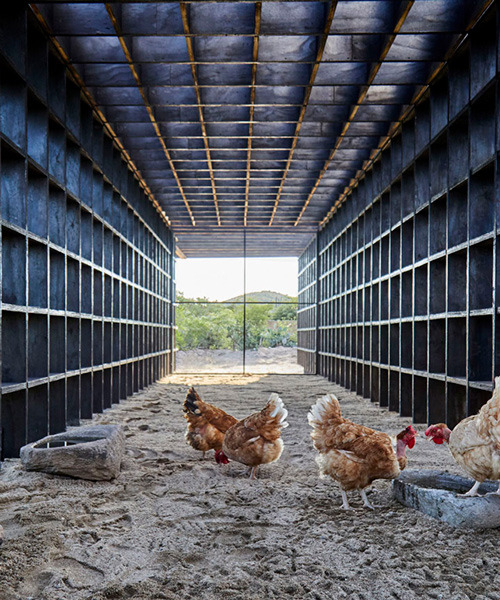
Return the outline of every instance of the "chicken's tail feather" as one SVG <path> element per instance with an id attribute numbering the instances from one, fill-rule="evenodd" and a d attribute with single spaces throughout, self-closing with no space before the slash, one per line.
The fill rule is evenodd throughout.
<path id="1" fill-rule="evenodd" d="M 340 405 L 337 398 L 333 393 L 320 397 L 314 405 L 313 404 L 307 416 L 310 426 L 314 428 L 328 419 L 332 417 L 338 418 L 341 416 Z"/>
<path id="2" fill-rule="evenodd" d="M 267 404 L 264 410 L 270 418 L 274 419 L 276 423 L 281 429 L 288 427 L 286 420 L 288 413 L 287 409 L 286 409 L 282 400 L 277 393 L 271 393 Z"/>

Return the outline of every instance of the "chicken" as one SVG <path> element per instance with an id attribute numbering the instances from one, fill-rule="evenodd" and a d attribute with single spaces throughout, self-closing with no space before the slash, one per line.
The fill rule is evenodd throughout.
<path id="1" fill-rule="evenodd" d="M 308 421 L 313 430 L 311 434 L 314 446 L 320 454 L 316 459 L 322 477 L 329 475 L 340 484 L 344 510 L 351 508 L 348 502 L 346 491 L 355 489 L 359 491 L 366 507 L 374 508 L 369 502 L 364 488 L 377 479 L 395 479 L 406 466 L 407 460 L 405 455 L 406 447 L 413 448 L 417 433 L 411 425 L 397 435 L 396 452 L 394 451 L 390 437 L 386 434 L 352 422 L 342 417 L 339 402 L 332 393 L 319 398 L 308 414 Z"/>
<path id="2" fill-rule="evenodd" d="M 479 487 L 485 479 L 500 480 L 500 377 L 495 377 L 495 387 L 492 398 L 483 406 L 477 414 L 466 418 L 460 422 L 451 430 L 443 423 L 429 426 L 424 434 L 437 444 L 442 444 L 445 440 L 454 459 L 475 481 L 473 487 L 462 496 L 477 496 Z M 493 493 L 500 495 L 500 487 Z"/>
<path id="3" fill-rule="evenodd" d="M 214 449 L 217 457 L 222 447 L 224 435 L 229 428 L 238 422 L 238 420 L 221 409 L 203 401 L 192 386 L 188 391 L 184 404 L 184 416 L 188 422 L 188 426 L 185 436 L 186 441 L 195 449 L 203 452 L 203 458 L 208 450 Z M 221 463 L 228 462 L 222 459 L 217 461 Z"/>
<path id="4" fill-rule="evenodd" d="M 276 393 L 272 393 L 265 407 L 260 411 L 249 416 L 233 425 L 225 434 L 221 454 L 216 457 L 217 462 L 223 462 L 226 457 L 250 467 L 250 476 L 254 480 L 258 465 L 265 464 L 277 461 L 281 456 L 284 446 L 281 436 L 281 430 L 288 426 L 286 420 L 288 413 L 280 397 Z"/>

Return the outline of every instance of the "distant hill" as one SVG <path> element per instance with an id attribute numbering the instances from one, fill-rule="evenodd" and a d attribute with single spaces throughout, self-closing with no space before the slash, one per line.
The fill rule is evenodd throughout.
<path id="1" fill-rule="evenodd" d="M 291 302 L 296 301 L 296 298 L 288 295 L 277 292 L 269 291 L 264 291 L 254 292 L 246 294 L 246 302 L 259 302 L 270 303 Z M 228 303 L 235 302 L 244 302 L 244 295 L 239 296 L 223 301 Z"/>

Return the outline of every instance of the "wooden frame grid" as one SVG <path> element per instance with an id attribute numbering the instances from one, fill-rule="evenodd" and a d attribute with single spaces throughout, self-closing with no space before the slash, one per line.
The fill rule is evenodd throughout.
<path id="1" fill-rule="evenodd" d="M 21 445 L 74 425 L 146 386 L 173 370 L 174 323 L 174 238 L 99 123 L 31 13 L 20 6 L 8 16 L 18 24 L 2 37 L 0 52 L 0 151 L 1 309 L 0 316 L 2 373 L 0 391 L 1 457 L 16 457 Z M 4 33 L 10 29 L 5 18 Z"/>
<path id="2" fill-rule="evenodd" d="M 317 252 L 313 243 L 301 257 L 300 298 L 312 295 L 299 326 L 300 361 L 305 367 L 418 422 L 445 421 L 451 427 L 467 415 L 474 414 L 491 395 L 493 377 L 500 372 L 500 295 L 498 290 L 500 205 L 497 200 L 499 183 L 498 94 L 498 10 L 495 6 L 479 23 L 416 108 L 414 116 L 408 120 L 327 225 L 318 233 Z M 318 287 L 318 316 L 311 291 Z"/>

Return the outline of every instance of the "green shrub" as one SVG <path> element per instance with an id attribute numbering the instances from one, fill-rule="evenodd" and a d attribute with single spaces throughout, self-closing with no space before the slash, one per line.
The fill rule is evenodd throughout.
<path id="1" fill-rule="evenodd" d="M 220 349 L 243 350 L 243 330 L 244 312 L 246 319 L 246 349 L 256 349 L 260 346 L 271 347 L 296 345 L 296 333 L 289 331 L 288 325 L 279 325 L 273 328 L 268 326 L 268 321 L 296 321 L 297 311 L 296 305 L 253 304 L 248 302 L 245 309 L 242 304 L 217 304 L 211 303 L 205 298 L 192 299 L 184 298 L 182 294 L 177 294 L 176 323 L 177 327 L 176 340 L 177 347 L 181 350 L 202 349 Z"/>

